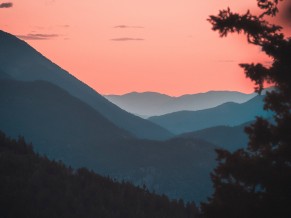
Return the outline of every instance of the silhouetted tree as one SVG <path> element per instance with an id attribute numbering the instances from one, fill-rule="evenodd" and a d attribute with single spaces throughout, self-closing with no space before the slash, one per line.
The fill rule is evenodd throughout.
<path id="1" fill-rule="evenodd" d="M 241 33 L 245 34 L 249 43 L 260 46 L 262 51 L 272 58 L 272 65 L 268 67 L 260 63 L 239 64 L 244 70 L 247 77 L 256 83 L 256 91 L 260 93 L 263 89 L 265 83 L 274 84 L 275 90 L 266 93 L 264 109 L 274 111 L 274 121 L 268 121 L 261 118 L 257 118 L 256 122 L 246 129 L 249 136 L 248 148 L 238 150 L 232 153 L 224 150 L 217 150 L 219 164 L 212 174 L 212 178 L 215 190 L 213 195 L 207 203 L 202 204 L 202 210 L 205 217 L 241 218 L 264 217 L 291 217 L 291 209 L 290 205 L 291 199 L 291 39 L 285 37 L 280 26 L 271 24 L 265 20 L 266 16 L 275 16 L 278 11 L 278 0 L 257 0 L 257 5 L 263 12 L 259 15 L 252 15 L 249 10 L 244 14 L 233 13 L 229 8 L 219 12 L 218 16 L 210 16 L 209 21 L 212 25 L 214 31 L 219 31 L 220 37 L 225 37 L 229 33 Z"/>

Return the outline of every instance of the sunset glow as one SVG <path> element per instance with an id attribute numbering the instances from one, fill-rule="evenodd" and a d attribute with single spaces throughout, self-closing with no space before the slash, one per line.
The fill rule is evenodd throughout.
<path id="1" fill-rule="evenodd" d="M 136 91 L 140 92 L 149 91 L 159 92 L 175 96 L 190 93 L 205 92 L 209 90 L 235 90 L 249 93 L 253 91 L 253 84 L 245 76 L 238 64 L 243 62 L 264 61 L 269 61 L 256 46 L 248 45 L 244 37 L 235 35 L 225 38 L 219 38 L 218 33 L 211 31 L 211 26 L 206 20 L 210 14 L 217 14 L 218 10 L 229 6 L 234 10 L 243 12 L 255 6 L 255 0 L 232 1 L 228 0 L 215 1 L 173 0 L 149 0 L 145 1 L 129 0 L 118 1 L 110 0 L 93 0 L 79 1 L 57 0 L 12 0 L 13 6 L 0 9 L 0 29 L 16 35 L 24 40 L 48 58 L 102 94 L 121 94 Z"/>

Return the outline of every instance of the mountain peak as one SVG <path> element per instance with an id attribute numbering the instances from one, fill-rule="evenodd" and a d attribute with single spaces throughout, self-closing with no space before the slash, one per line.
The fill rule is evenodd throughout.
<path id="1" fill-rule="evenodd" d="M 109 95 L 105 96 L 107 99 L 125 110 L 134 114 L 137 114 L 143 117 L 155 116 L 162 115 L 179 111 L 195 111 L 215 107 L 226 102 L 232 102 L 241 103 L 245 102 L 253 97 L 258 94 L 246 94 L 238 92 L 232 91 L 210 91 L 205 93 L 191 94 L 183 95 L 179 97 L 172 97 L 167 95 L 154 92 L 133 92 L 123 95 Z"/>
<path id="2" fill-rule="evenodd" d="M 23 81 L 30 81 L 41 80 L 49 82 L 60 87 L 73 96 L 85 102 L 109 120 L 119 127 L 128 131 L 139 138 L 158 139 L 166 139 L 172 136 L 170 132 L 159 126 L 148 121 L 135 116 L 121 109 L 110 102 L 90 87 L 82 82 L 66 71 L 46 58 L 25 42 L 10 34 L 2 31 L 0 33 L 0 68 L 3 73 L 16 80 Z"/>

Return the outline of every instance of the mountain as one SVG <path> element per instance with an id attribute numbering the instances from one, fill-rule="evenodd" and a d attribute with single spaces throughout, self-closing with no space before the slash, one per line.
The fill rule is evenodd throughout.
<path id="1" fill-rule="evenodd" d="M 1 104 L 0 113 L 0 128 L 10 136 L 15 137 L 21 135 L 26 137 L 29 141 L 38 143 L 37 151 L 45 154 L 49 157 L 53 157 L 57 159 L 69 158 L 72 159 L 72 163 L 81 161 L 87 158 L 87 155 L 96 155 L 99 151 L 98 147 L 105 143 L 108 144 L 119 143 L 124 139 L 132 137 L 129 133 L 113 124 L 91 107 L 57 86 L 45 81 L 38 81 L 28 82 L 9 80 L 0 80 L 0 100 Z M 65 153 L 59 151 L 60 147 Z"/>
<path id="2" fill-rule="evenodd" d="M 165 108 L 164 110 L 164 106 L 166 105 L 174 99 L 175 98 L 167 95 L 154 92 L 146 92 L 140 93 L 136 92 L 132 92 L 124 95 L 105 95 L 103 96 L 111 102 L 123 109 L 133 114 L 135 114 L 142 117 L 147 117 L 160 114 L 158 111 L 167 110 L 171 109 L 169 108 Z"/>
<path id="3" fill-rule="evenodd" d="M 256 116 L 270 117 L 272 114 L 271 112 L 263 110 L 263 101 L 264 95 L 259 95 L 244 103 L 240 104 L 231 102 L 225 103 L 219 106 L 213 108 L 197 111 L 184 111 L 167 114 L 166 115 L 150 117 L 149 120 L 163 127 L 176 134 L 178 134 L 195 131 L 211 127 L 222 125 L 226 125 L 233 126 L 238 125 L 254 120 Z"/>
<path id="4" fill-rule="evenodd" d="M 231 102 L 242 103 L 247 101 L 256 96 L 258 94 L 246 94 L 238 92 L 230 91 L 208 91 L 210 92 L 203 93 L 184 95 L 177 97 L 173 97 L 166 95 L 158 93 L 152 92 L 148 92 L 140 93 L 134 92 L 123 95 L 105 95 L 104 97 L 121 108 L 131 113 L 136 114 L 143 117 L 146 117 L 162 115 L 174 112 L 187 110 L 190 111 L 195 111 L 210 108 L 212 108 L 227 102 Z"/>
<path id="5" fill-rule="evenodd" d="M 52 161 L 33 152 L 30 145 L 26 144 L 23 138 L 16 140 L 9 139 L 0 131 L 0 189 L 1 217 L 9 218 L 14 217 L 45 218 L 58 217 L 62 218 L 67 217 L 73 218 L 88 217 L 116 218 L 121 217 L 134 218 L 132 217 L 155 218 L 161 217 L 174 218 L 193 218 L 198 217 L 199 212 L 194 203 L 184 205 L 183 202 L 171 201 L 165 196 L 161 196 L 151 193 L 145 188 L 138 188 L 129 183 L 119 183 L 109 178 L 103 177 L 83 168 L 75 170 L 59 162 Z"/>
<path id="6" fill-rule="evenodd" d="M 140 186 L 145 185 L 151 190 L 161 194 L 166 194 L 172 199 L 182 198 L 187 201 L 193 201 L 200 202 L 212 194 L 212 187 L 209 175 L 216 163 L 214 150 L 217 146 L 199 139 L 175 139 L 164 141 L 160 141 L 136 139 L 129 133 L 113 124 L 90 106 L 54 84 L 44 81 L 26 81 L 0 80 L 0 129 L 9 136 L 14 138 L 20 135 L 24 136 L 28 142 L 33 142 L 36 153 L 45 154 L 49 159 L 61 160 L 66 164 L 75 168 L 86 167 L 105 176 L 109 176 L 119 181 L 126 180 Z"/>
<path id="7" fill-rule="evenodd" d="M 12 77 L 2 71 L 1 70 L 0 68 L 0 80 L 8 79 L 6 80 L 12 79 Z"/>
<path id="8" fill-rule="evenodd" d="M 179 138 L 196 139 L 201 139 L 207 141 L 220 147 L 227 150 L 232 151 L 242 148 L 246 147 L 248 143 L 248 136 L 244 131 L 245 127 L 249 126 L 252 122 L 248 122 L 237 126 L 230 127 L 232 126 L 217 126 L 204 129 L 192 132 L 182 134 L 178 136 L 175 137 Z"/>
<path id="9" fill-rule="evenodd" d="M 250 126 L 251 124 L 255 122 L 256 121 L 251 121 L 235 126 L 217 126 L 204 129 L 192 132 L 184 133 L 174 137 L 176 138 L 197 139 L 204 140 L 211 143 L 216 145 L 221 148 L 231 151 L 237 150 L 238 149 L 245 148 L 248 144 L 249 139 L 247 134 L 245 132 L 245 128 Z M 267 119 L 269 123 L 275 124 L 274 118 L 272 117 L 271 117 Z"/>
<path id="10" fill-rule="evenodd" d="M 210 180 L 210 174 L 216 165 L 216 155 L 215 151 L 218 147 L 208 142 L 198 139 L 173 139 L 164 142 L 160 142 L 141 140 L 137 141 L 126 148 L 120 149 L 113 155 L 113 159 L 118 160 L 117 169 L 110 175 L 119 180 L 125 179 L 134 182 L 134 184 L 141 186 L 145 184 L 150 190 L 154 190 L 156 193 L 168 195 L 171 199 L 181 198 L 186 201 L 194 201 L 198 203 L 207 199 L 212 193 L 212 184 Z"/>
<path id="11" fill-rule="evenodd" d="M 116 125 L 130 132 L 134 135 L 140 138 L 157 139 L 161 140 L 169 138 L 173 135 L 168 131 L 148 121 L 135 116 L 121 109 L 107 100 L 91 88 L 77 79 L 43 56 L 25 42 L 10 34 L 2 31 L 0 31 L 0 69 L 1 77 L 7 77 L 7 76 L 16 80 L 25 81 L 29 81 L 42 80 L 50 82 L 60 87 L 68 92 L 73 96 L 76 97 L 89 105 Z"/>

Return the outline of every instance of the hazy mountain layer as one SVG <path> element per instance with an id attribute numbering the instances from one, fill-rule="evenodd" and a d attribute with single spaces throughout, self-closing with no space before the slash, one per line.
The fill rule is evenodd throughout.
<path id="1" fill-rule="evenodd" d="M 27 81 L 44 80 L 59 86 L 70 93 L 71 95 L 76 97 L 88 104 L 116 125 L 132 133 L 139 138 L 160 139 L 168 139 L 172 134 L 166 130 L 148 121 L 142 119 L 126 112 L 104 98 L 91 88 L 77 79 L 43 56 L 25 42 L 10 34 L 0 31 L 0 74 L 5 74 L 5 76 L 0 76 L 0 78 L 8 76 L 16 80 Z"/>
<path id="2" fill-rule="evenodd" d="M 228 102 L 244 103 L 258 94 L 246 94 L 238 92 L 228 91 L 210 91 L 210 92 L 195 94 L 184 95 L 179 97 L 173 97 L 166 95 L 158 93 L 152 92 L 148 92 L 140 93 L 134 92 L 123 95 L 104 95 L 108 100 L 125 110 L 132 113 L 143 117 L 147 117 L 159 115 L 163 115 L 169 113 L 186 110 L 191 111 L 195 111 L 214 107 L 222 104 Z"/>
<path id="3" fill-rule="evenodd" d="M 263 110 L 263 100 L 264 96 L 257 96 L 252 99 L 244 103 L 240 104 L 231 102 L 222 104 L 222 105 L 213 108 L 197 111 L 184 111 L 172 113 L 160 116 L 150 117 L 149 120 L 177 134 L 195 131 L 211 127 L 222 125 L 226 125 L 233 126 L 238 125 L 254 120 L 256 116 L 270 117 L 273 113 Z"/>
<path id="4" fill-rule="evenodd" d="M 53 159 L 61 160 L 74 167 L 88 167 L 103 175 L 109 175 L 120 180 L 128 180 L 141 186 L 146 183 L 150 190 L 154 190 L 158 193 L 164 193 L 173 198 L 181 198 L 198 202 L 211 194 L 211 184 L 209 174 L 215 165 L 215 155 L 214 150 L 216 146 L 201 140 L 185 139 L 175 139 L 163 142 L 147 140 L 140 140 L 132 138 L 130 134 L 114 125 L 102 116 L 91 107 L 57 86 L 47 82 L 42 81 L 28 82 L 0 80 L 0 129 L 10 136 L 23 135 L 27 140 L 35 145 L 35 150 Z"/>
<path id="5" fill-rule="evenodd" d="M 178 138 L 197 139 L 201 139 L 212 143 L 222 148 L 226 149 L 230 151 L 233 151 L 237 149 L 244 148 L 247 146 L 248 142 L 248 135 L 244 132 L 245 127 L 249 126 L 252 122 L 248 122 L 241 125 L 230 127 L 232 126 L 217 126 L 204 129 L 193 132 L 185 133 L 178 136 L 176 137 Z"/>

